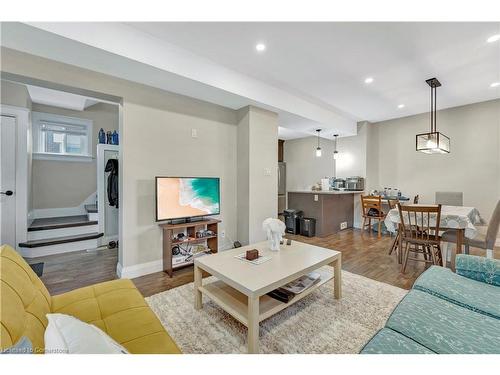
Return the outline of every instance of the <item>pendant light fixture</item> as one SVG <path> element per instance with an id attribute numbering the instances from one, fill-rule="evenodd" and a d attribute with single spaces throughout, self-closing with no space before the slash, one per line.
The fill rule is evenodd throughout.
<path id="1" fill-rule="evenodd" d="M 430 132 L 418 134 L 416 136 L 416 151 L 418 151 L 429 154 L 440 153 L 450 153 L 450 138 L 443 134 L 437 131 L 437 110 L 436 106 L 437 102 L 436 94 L 437 88 L 441 86 L 441 84 L 437 78 L 432 78 L 425 81 L 431 87 L 431 94 L 430 99 L 431 103 L 430 118 Z"/>
<path id="2" fill-rule="evenodd" d="M 337 148 L 337 142 L 338 134 L 334 134 L 334 148 L 333 157 L 336 161 L 338 158 L 339 154 Z"/>
<path id="3" fill-rule="evenodd" d="M 316 129 L 318 141 L 316 151 L 316 157 L 321 157 L 322 155 L 322 150 L 320 146 L 320 135 L 321 129 Z"/>

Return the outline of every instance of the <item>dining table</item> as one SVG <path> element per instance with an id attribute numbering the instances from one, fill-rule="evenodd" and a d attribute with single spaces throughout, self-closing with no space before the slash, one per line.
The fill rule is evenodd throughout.
<path id="1" fill-rule="evenodd" d="M 462 246 L 464 242 L 464 238 L 474 239 L 478 233 L 478 229 L 476 225 L 485 223 L 481 217 L 478 210 L 474 207 L 454 206 L 442 205 L 439 226 L 440 231 L 449 230 L 457 230 L 456 248 L 452 250 L 450 262 L 450 268 L 455 271 L 455 258 L 457 251 L 462 252 Z M 394 208 L 389 211 L 384 221 L 386 228 L 390 233 L 395 234 L 401 222 L 400 214 L 398 209 Z M 424 223 L 418 224 L 426 226 L 429 219 L 431 227 L 436 225 L 436 215 L 430 215 L 428 219 L 426 215 L 423 216 Z M 446 254 L 443 254 L 443 266 L 446 266 Z M 409 206 L 430 206 L 423 204 L 409 204 Z M 399 250 L 397 254 L 402 254 Z"/>

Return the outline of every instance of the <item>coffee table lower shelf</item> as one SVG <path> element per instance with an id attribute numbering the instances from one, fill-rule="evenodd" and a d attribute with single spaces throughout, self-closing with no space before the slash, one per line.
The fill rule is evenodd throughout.
<path id="1" fill-rule="evenodd" d="M 230 286 L 226 284 L 222 281 L 218 280 L 199 287 L 199 291 L 204 295 L 208 297 L 236 319 L 243 324 L 248 327 L 248 297 Z M 333 267 L 331 270 L 319 269 L 315 271 L 321 274 L 320 281 L 301 293 L 296 295 L 290 302 L 286 303 L 277 300 L 266 295 L 260 297 L 259 304 L 259 322 L 264 320 L 304 298 L 325 283 L 329 281 L 333 278 Z"/>

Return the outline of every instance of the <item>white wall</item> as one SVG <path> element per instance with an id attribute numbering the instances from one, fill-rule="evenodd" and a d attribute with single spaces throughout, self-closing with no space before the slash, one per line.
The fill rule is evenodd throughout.
<path id="1" fill-rule="evenodd" d="M 250 199 L 249 222 L 249 242 L 253 243 L 265 240 L 266 236 L 262 228 L 262 222 L 267 218 L 271 217 L 276 218 L 278 205 L 277 199 L 278 191 L 278 178 L 277 174 L 278 160 L 278 114 L 252 106 L 250 108 L 250 132 L 249 136 L 250 142 L 249 158 L 250 162 L 249 175 L 249 195 Z"/>
<path id="2" fill-rule="evenodd" d="M 77 207 L 97 189 L 96 150 L 98 133 L 101 127 L 106 131 L 118 130 L 118 106 L 104 103 L 98 103 L 82 111 L 71 110 L 33 103 L 32 110 L 34 111 L 85 119 L 92 120 L 93 124 L 93 132 L 91 136 L 91 152 L 94 159 L 90 161 L 33 160 L 33 177 L 32 182 L 33 190 L 33 206 L 35 210 L 56 208 Z"/>
<path id="3" fill-rule="evenodd" d="M 225 230 L 227 239 L 237 240 L 236 228 L 237 224 L 237 111 L 112 77 L 8 49 L 2 48 L 2 70 L 13 73 L 70 86 L 122 97 L 123 103 L 121 115 L 120 174 L 121 187 L 120 204 L 120 230 L 122 237 L 119 252 L 119 270 L 130 277 L 160 270 L 162 253 L 162 232 L 155 222 L 154 207 L 154 175 L 217 176 L 221 177 L 221 230 Z M 255 167 L 259 172 L 248 176 L 256 194 L 263 195 L 257 216 L 276 216 L 277 206 L 277 114 L 257 109 L 251 111 L 255 128 L 249 137 L 254 136 L 254 146 L 247 151 L 256 158 Z M 191 138 L 191 131 L 195 127 L 198 131 L 198 138 Z M 263 168 L 271 168 L 271 176 L 264 176 Z M 231 245 L 220 240 L 219 247 Z"/>
<path id="4" fill-rule="evenodd" d="M 370 124 L 371 123 L 358 123 L 358 136 L 338 139 L 340 158 L 337 169 L 337 176 L 360 175 L 366 177 L 366 191 L 388 187 L 401 189 L 404 194 L 410 197 L 418 194 L 423 203 L 434 203 L 435 191 L 460 191 L 464 193 L 464 205 L 476 207 L 484 218 L 488 221 L 500 195 L 500 99 L 437 111 L 437 129 L 451 138 L 451 153 L 431 155 L 415 152 L 415 135 L 427 131 L 429 127 L 429 114 L 423 114 Z M 325 155 L 321 158 L 315 158 L 314 152 L 316 141 L 314 137 L 285 141 L 285 160 L 287 164 L 287 186 L 289 190 L 308 188 L 323 176 L 330 175 L 332 169 L 330 156 L 333 151 L 333 141 L 320 140 Z"/>
<path id="5" fill-rule="evenodd" d="M 237 165 L 238 171 L 238 238 L 242 244 L 254 243 L 265 239 L 265 235 L 262 229 L 262 221 L 270 217 L 277 217 L 277 171 L 278 161 L 277 157 L 278 139 L 278 117 L 276 113 L 251 106 L 238 110 L 238 161 Z"/>
<path id="6" fill-rule="evenodd" d="M 337 178 L 345 178 L 353 176 L 368 177 L 367 166 L 373 164 L 367 157 L 367 143 L 370 142 L 371 128 L 369 122 L 360 122 L 357 126 L 358 136 L 338 137 L 337 146 L 338 156 L 334 167 L 333 153 L 334 149 L 334 140 L 321 138 L 320 143 L 322 150 L 322 156 L 318 158 L 315 154 L 317 143 L 317 137 L 309 137 L 284 141 L 284 160 L 287 166 L 287 190 L 310 190 L 312 186 L 322 178 L 327 177 L 333 177 L 335 168 Z M 359 228 L 361 224 L 359 194 L 354 194 L 354 227 Z"/>
<path id="7" fill-rule="evenodd" d="M 0 83 L 0 108 L 2 113 L 7 115 L 16 117 L 16 136 L 17 140 L 16 151 L 16 192 L 15 196 L 16 202 L 16 243 L 25 242 L 27 238 L 27 227 L 31 224 L 32 218 L 28 215 L 31 210 L 33 201 L 31 188 L 32 168 L 31 115 L 31 108 L 32 104 L 27 90 L 25 86 L 1 80 Z M 17 247 L 17 251 L 21 250 Z"/>
<path id="8" fill-rule="evenodd" d="M 31 110 L 32 104 L 30 96 L 26 86 L 7 81 L 1 80 L 0 83 L 0 103 L 4 105 L 14 106 L 16 107 L 25 108 L 29 111 Z M 27 125 L 29 134 L 26 147 L 28 151 L 28 167 L 27 172 L 28 188 L 27 192 L 28 196 L 28 212 L 31 212 L 33 205 L 33 197 L 31 188 L 32 170 L 32 159 L 31 155 L 32 153 L 31 130 L 31 116 L 29 116 L 28 123 Z"/>
<path id="9" fill-rule="evenodd" d="M 314 155 L 317 145 L 317 137 L 308 137 L 297 139 L 284 141 L 284 160 L 287 165 L 287 190 L 300 190 L 309 189 L 322 178 L 327 177 L 332 177 L 334 174 L 334 161 L 333 157 L 334 143 L 332 139 L 320 138 L 320 145 L 322 149 L 322 156 L 318 158 Z M 365 177 L 367 164 L 366 146 L 369 123 L 364 122 L 358 124 L 358 136 L 339 137 L 337 141 L 337 149 L 339 152 L 336 164 L 336 172 L 337 177 L 342 178 L 357 176 Z"/>
<path id="10" fill-rule="evenodd" d="M 229 238 L 236 238 L 236 129 L 233 112 L 222 108 L 197 108 L 196 102 L 191 102 L 186 98 L 186 104 L 199 111 L 198 116 L 172 112 L 161 108 L 152 108 L 138 103 L 124 102 L 123 166 L 123 191 L 124 239 L 126 246 L 123 265 L 127 266 L 155 261 L 161 257 L 162 240 L 161 229 L 154 223 L 155 203 L 154 176 L 198 176 L 221 177 L 221 223 L 219 230 L 225 230 Z M 226 117 L 225 122 L 213 120 L 204 115 L 204 110 L 214 110 Z M 193 128 L 197 129 L 198 138 L 191 138 L 191 132 Z"/>
<path id="11" fill-rule="evenodd" d="M 429 127 L 429 114 L 423 114 L 373 124 L 374 130 L 373 140 L 378 144 L 379 152 L 376 156 L 378 163 L 378 171 L 377 175 L 379 187 L 397 187 L 410 196 L 419 194 L 422 203 L 433 203 L 435 191 L 460 191 L 464 193 L 464 206 L 475 206 L 485 219 L 489 219 L 497 201 L 500 197 L 500 99 L 437 111 L 437 129 L 451 138 L 451 154 L 428 155 L 415 151 L 415 135 L 427 131 Z"/>
<path id="12" fill-rule="evenodd" d="M 249 170 L 250 162 L 249 133 L 250 135 L 250 114 L 249 107 L 243 107 L 237 113 L 237 148 L 239 152 L 237 154 L 237 211 L 238 215 L 237 222 L 237 240 L 244 244 L 244 245 L 249 243 L 249 221 L 250 201 L 249 197 L 250 189 L 249 182 L 250 174 Z"/>
<path id="13" fill-rule="evenodd" d="M 26 86 L 7 81 L 1 80 L 0 83 L 0 101 L 2 104 L 31 109 L 32 103 Z"/>

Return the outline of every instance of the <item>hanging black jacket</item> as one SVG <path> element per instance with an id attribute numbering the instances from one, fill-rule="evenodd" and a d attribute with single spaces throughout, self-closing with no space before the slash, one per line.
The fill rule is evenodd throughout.
<path id="1" fill-rule="evenodd" d="M 119 197 L 118 186 L 118 159 L 109 159 L 105 167 L 105 172 L 109 172 L 107 190 L 109 205 L 118 208 Z"/>

